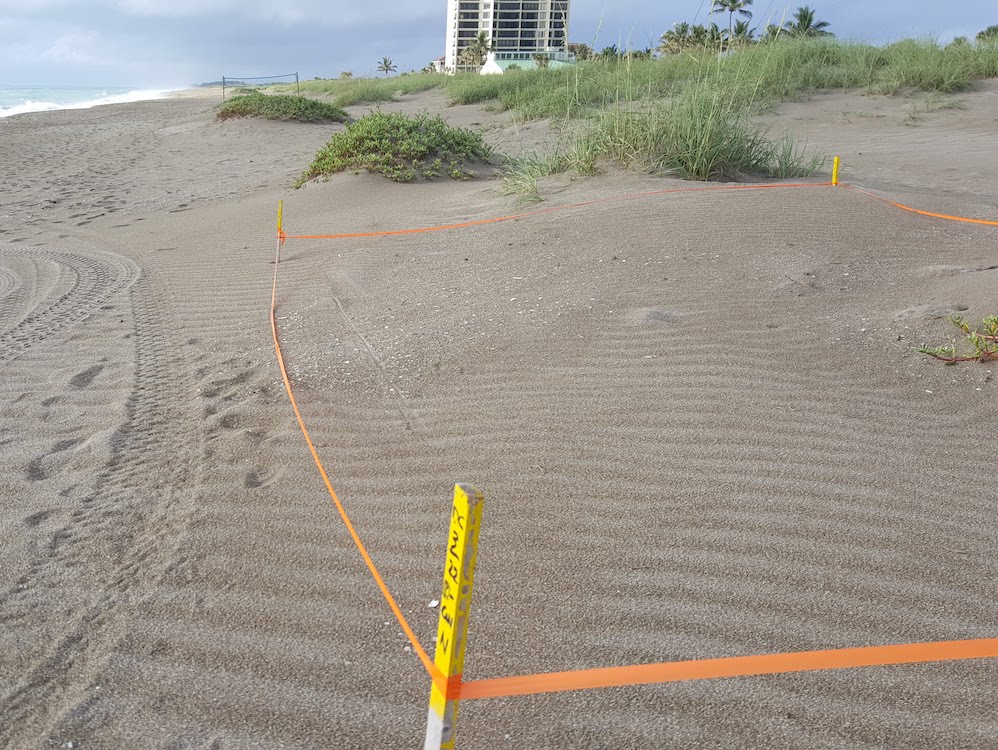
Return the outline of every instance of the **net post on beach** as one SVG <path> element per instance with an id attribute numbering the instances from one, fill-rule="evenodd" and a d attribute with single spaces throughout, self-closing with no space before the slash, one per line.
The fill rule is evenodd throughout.
<path id="1" fill-rule="evenodd" d="M 225 100 L 226 96 L 226 88 L 248 82 L 260 82 L 265 81 L 278 82 L 282 79 L 289 79 L 288 84 L 293 78 L 296 88 L 296 94 L 300 95 L 300 81 L 298 72 L 293 73 L 271 76 L 254 77 L 230 76 L 223 75 L 221 80 L 222 88 L 222 99 Z"/>

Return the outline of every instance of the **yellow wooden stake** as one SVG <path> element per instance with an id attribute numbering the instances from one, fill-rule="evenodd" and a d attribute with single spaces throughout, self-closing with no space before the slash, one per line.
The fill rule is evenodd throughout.
<path id="1" fill-rule="evenodd" d="M 840 157 L 836 156 L 833 162 L 832 185 L 836 187 L 839 183 Z"/>
<path id="2" fill-rule="evenodd" d="M 277 227 L 277 241 L 275 262 L 279 264 L 281 257 L 281 251 L 283 243 L 283 200 L 280 200 L 278 204 Z"/>
<path id="3" fill-rule="evenodd" d="M 455 486 L 454 499 L 447 545 L 442 592 L 440 602 L 438 630 L 434 663 L 448 679 L 462 674 L 478 545 L 483 499 L 482 493 L 472 486 L 460 484 Z M 447 700 L 445 687 L 434 683 L 431 690 L 426 739 L 423 750 L 452 750 L 455 746 L 457 712 L 459 700 Z"/>

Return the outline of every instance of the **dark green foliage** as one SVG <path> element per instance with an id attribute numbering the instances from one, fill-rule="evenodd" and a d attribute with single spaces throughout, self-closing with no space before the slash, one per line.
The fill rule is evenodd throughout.
<path id="1" fill-rule="evenodd" d="M 432 179 L 445 173 L 454 179 L 466 179 L 473 175 L 467 168 L 470 163 L 485 163 L 492 154 L 478 133 L 465 129 L 451 127 L 439 116 L 420 115 L 414 118 L 398 113 L 377 113 L 369 115 L 349 125 L 346 131 L 334 135 L 325 147 L 318 152 L 310 168 L 300 177 L 295 186 L 299 187 L 309 180 L 347 170 L 363 170 L 384 175 L 397 182 L 407 182 L 419 178 Z"/>
<path id="2" fill-rule="evenodd" d="M 983 30 L 976 35 L 976 41 L 982 43 L 998 43 L 998 25 L 992 25 Z"/>
<path id="3" fill-rule="evenodd" d="M 274 120 L 304 122 L 319 122 L 326 121 L 345 122 L 348 118 L 343 110 L 331 104 L 300 96 L 276 95 L 266 95 L 258 93 L 251 93 L 246 95 L 236 96 L 226 101 L 218 107 L 218 119 L 223 121 L 235 117 L 255 117 Z"/>
<path id="4" fill-rule="evenodd" d="M 832 34 L 826 30 L 830 23 L 823 21 L 818 21 L 814 10 L 808 6 L 798 7 L 791 20 L 785 24 L 784 29 L 791 36 L 801 38 L 826 37 Z"/>

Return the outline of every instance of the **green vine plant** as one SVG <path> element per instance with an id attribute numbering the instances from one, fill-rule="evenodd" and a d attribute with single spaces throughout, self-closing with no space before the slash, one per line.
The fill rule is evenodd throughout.
<path id="1" fill-rule="evenodd" d="M 930 347 L 924 344 L 918 351 L 940 360 L 950 365 L 962 362 L 979 362 L 998 361 L 998 316 L 990 316 L 985 318 L 979 330 L 973 329 L 967 321 L 960 316 L 955 315 L 947 317 L 961 332 L 966 342 L 972 347 L 972 351 L 959 351 L 955 345 L 948 345 L 937 347 Z"/>

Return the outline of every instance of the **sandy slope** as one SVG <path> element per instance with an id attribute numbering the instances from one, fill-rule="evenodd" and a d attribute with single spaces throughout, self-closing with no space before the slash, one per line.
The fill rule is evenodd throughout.
<path id="1" fill-rule="evenodd" d="M 278 322 L 303 410 L 347 508 L 424 643 L 432 642 L 449 487 L 457 480 L 478 483 L 488 498 L 467 677 L 803 649 L 995 636 L 996 491 L 988 484 L 997 432 L 993 367 L 942 367 L 913 351 L 922 342 L 947 340 L 946 312 L 998 313 L 998 232 L 992 227 L 945 223 L 904 213 L 842 188 L 667 195 L 617 201 L 463 231 L 377 239 L 289 243 L 282 268 Z M 187 99 L 1 119 L 0 274 L 0 747 L 22 748 L 378 748 L 419 746 L 428 686 L 325 494 L 295 426 L 274 361 L 267 322 L 276 200 L 285 198 L 288 229 L 305 232 L 370 231 L 495 216 L 511 208 L 488 181 L 401 186 L 370 176 L 344 175 L 293 193 L 287 187 L 329 133 L 328 127 L 213 121 L 207 102 Z M 463 707 L 460 747 L 891 748 L 991 748 L 998 734 L 994 661 L 692 683 L 468 703 Z M 907 127 L 908 101 L 835 94 L 781 108 L 768 120 L 846 158 L 845 178 L 916 206 L 998 219 L 998 179 L 987 163 L 998 124 L 997 88 L 989 84 Z M 590 181 L 551 181 L 546 207 L 681 185 L 678 181 L 614 173 Z M 441 109 L 460 124 L 481 123 L 494 143 L 527 145 L 553 138 L 542 125 L 526 131 L 477 108 Z M 443 104 L 428 93 L 395 105 L 413 111 Z"/>

